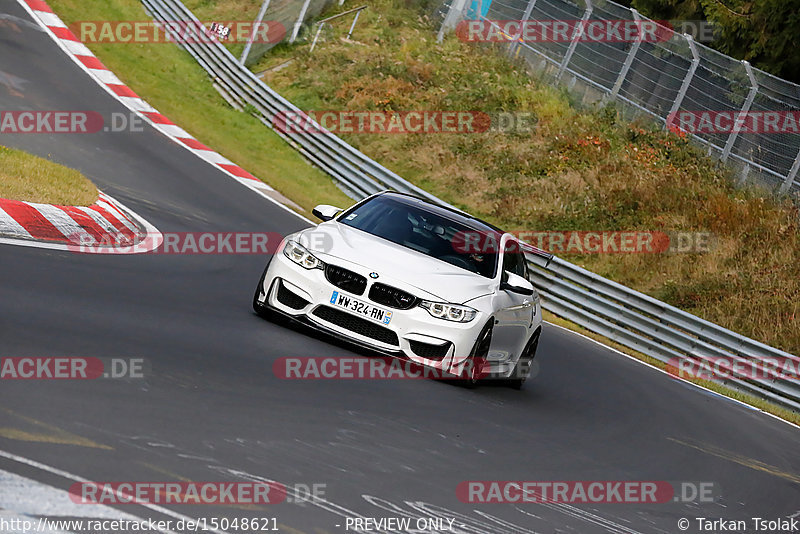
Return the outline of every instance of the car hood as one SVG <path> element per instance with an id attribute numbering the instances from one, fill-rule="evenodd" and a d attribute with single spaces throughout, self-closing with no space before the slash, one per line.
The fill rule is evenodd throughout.
<path id="1" fill-rule="evenodd" d="M 490 279 L 415 251 L 411 249 L 334 221 L 330 221 L 299 233 L 297 240 L 324 261 L 328 258 L 339 258 L 359 265 L 371 271 L 378 273 L 382 280 L 399 280 L 445 302 L 461 303 L 492 292 L 494 281 Z"/>

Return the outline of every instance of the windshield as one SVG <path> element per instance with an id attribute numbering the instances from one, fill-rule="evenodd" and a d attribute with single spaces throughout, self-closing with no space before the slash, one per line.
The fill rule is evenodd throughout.
<path id="1" fill-rule="evenodd" d="M 460 246 L 464 236 L 476 233 L 495 232 L 491 228 L 477 221 L 450 211 L 430 206 L 416 199 L 390 195 L 381 195 L 351 209 L 337 219 L 339 223 L 350 226 L 458 267 L 488 278 L 495 277 L 498 254 L 494 251 L 469 251 Z"/>

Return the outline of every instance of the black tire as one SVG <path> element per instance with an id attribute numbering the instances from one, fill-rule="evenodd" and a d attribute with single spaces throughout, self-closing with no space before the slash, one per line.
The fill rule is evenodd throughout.
<path id="1" fill-rule="evenodd" d="M 471 388 L 477 387 L 483 378 L 483 364 L 485 363 L 491 344 L 494 320 L 490 319 L 481 331 L 477 338 L 469 357 L 472 361 L 462 373 L 461 380 L 464 385 Z"/>
<path id="2" fill-rule="evenodd" d="M 532 363 L 535 357 L 538 346 L 541 330 L 540 328 L 532 336 L 522 353 L 512 373 L 512 378 L 507 379 L 507 385 L 513 389 L 520 390 L 530 373 Z"/>

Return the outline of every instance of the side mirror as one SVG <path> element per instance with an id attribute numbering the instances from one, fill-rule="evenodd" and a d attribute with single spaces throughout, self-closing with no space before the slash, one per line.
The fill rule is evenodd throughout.
<path id="1" fill-rule="evenodd" d="M 312 210 L 312 214 L 324 222 L 331 220 L 341 211 L 341 208 L 329 205 L 318 205 Z"/>
<path id="2" fill-rule="evenodd" d="M 508 271 L 504 271 L 500 287 L 501 290 L 505 290 L 528 296 L 533 295 L 534 291 L 533 285 L 526 279 Z"/>

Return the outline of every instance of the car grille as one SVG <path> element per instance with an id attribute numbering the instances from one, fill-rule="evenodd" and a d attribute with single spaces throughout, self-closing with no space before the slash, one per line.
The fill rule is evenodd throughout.
<path id="1" fill-rule="evenodd" d="M 390 307 L 403 310 L 409 309 L 417 305 L 419 301 L 416 297 L 402 290 L 386 285 L 380 283 L 376 283 L 371 286 L 369 293 L 369 298 L 375 302 Z"/>
<path id="2" fill-rule="evenodd" d="M 313 311 L 313 315 L 333 324 L 361 335 L 387 344 L 397 346 L 398 344 L 398 337 L 393 331 L 365 319 L 360 318 L 348 313 L 326 306 L 319 306 Z"/>
<path id="3" fill-rule="evenodd" d="M 427 359 L 441 361 L 447 354 L 451 345 L 449 342 L 442 345 L 435 345 L 417 341 L 409 341 L 411 350 L 418 356 Z"/>
<path id="4" fill-rule="evenodd" d="M 367 281 L 366 277 L 346 269 L 333 265 L 326 265 L 325 270 L 326 279 L 332 284 L 337 287 L 356 295 L 362 295 L 366 287 Z"/>
<path id="5" fill-rule="evenodd" d="M 284 286 L 282 282 L 278 279 L 277 299 L 280 303 L 290 308 L 297 310 L 302 309 L 310 303 Z"/>

